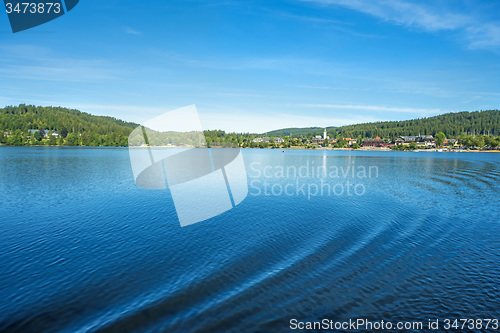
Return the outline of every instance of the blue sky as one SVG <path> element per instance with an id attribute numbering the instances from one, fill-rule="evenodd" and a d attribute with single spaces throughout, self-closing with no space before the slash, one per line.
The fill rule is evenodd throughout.
<path id="1" fill-rule="evenodd" d="M 6 13 L 0 16 L 0 105 L 32 104 L 65 106 L 100 115 L 109 115 L 131 121 L 142 122 L 163 112 L 196 103 L 204 128 L 234 131 L 259 132 L 286 127 L 333 126 L 370 121 L 408 119 L 465 110 L 499 109 L 500 100 L 500 5 L 498 1 L 445 0 L 423 1 L 397 0 L 309 0 L 249 1 L 187 0 L 177 1 L 81 0 L 78 6 L 62 17 L 39 27 L 15 34 L 11 32 Z"/>

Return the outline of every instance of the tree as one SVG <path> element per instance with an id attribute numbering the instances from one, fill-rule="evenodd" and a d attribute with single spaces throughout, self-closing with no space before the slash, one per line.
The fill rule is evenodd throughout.
<path id="1" fill-rule="evenodd" d="M 77 138 L 76 143 L 88 146 L 127 146 L 129 134 L 140 125 L 133 123 L 125 122 L 111 117 L 95 116 L 75 110 L 59 107 L 40 107 L 22 104 L 18 106 L 8 106 L 0 109 L 0 132 L 10 132 L 14 134 L 4 135 L 3 141 L 18 142 L 10 138 L 17 135 L 21 138 L 19 145 L 39 144 L 41 140 L 51 142 L 49 134 L 48 140 L 43 140 L 44 136 L 42 131 L 40 140 L 36 141 L 33 133 L 28 129 L 56 129 L 61 133 L 57 139 L 59 144 L 63 144 L 69 133 L 67 129 L 72 129 L 71 133 L 80 134 Z M 361 145 L 361 138 L 378 136 L 393 140 L 400 136 L 411 136 L 419 133 L 425 135 L 443 133 L 449 138 L 457 138 L 460 134 L 459 143 L 465 147 L 481 146 L 481 139 L 475 139 L 475 136 L 481 136 L 485 147 L 499 147 L 500 110 L 488 110 L 490 111 L 450 113 L 434 117 L 401 121 L 392 121 L 360 124 L 328 128 L 328 134 L 333 138 L 340 139 L 344 137 L 358 138 Z M 287 129 L 260 134 L 238 133 L 227 133 L 220 130 L 204 131 L 205 136 L 212 147 L 236 145 L 251 146 L 254 138 L 263 136 L 272 138 L 290 135 L 290 140 L 286 141 L 282 146 L 295 145 L 308 145 L 313 137 L 323 134 L 323 128 L 311 128 Z M 179 138 L 174 137 L 168 140 L 158 139 L 158 144 L 179 144 Z M 340 140 L 335 147 L 345 147 L 348 145 Z M 332 146 L 331 142 L 325 142 L 325 146 Z M 292 141 L 292 136 L 301 139 Z M 29 135 L 33 140 L 27 139 Z"/>
<path id="2" fill-rule="evenodd" d="M 415 142 L 411 142 L 409 145 L 409 149 L 412 150 L 418 149 L 417 148 L 417 146 Z"/>
<path id="3" fill-rule="evenodd" d="M 7 140 L 6 144 L 9 145 L 16 145 L 14 146 L 22 145 L 23 141 L 21 135 L 17 134 L 15 135 L 11 135 Z"/>
<path id="4" fill-rule="evenodd" d="M 482 136 L 477 136 L 473 138 L 473 145 L 476 147 L 481 148 L 485 146 L 485 142 Z"/>
<path id="5" fill-rule="evenodd" d="M 495 148 L 500 146 L 500 138 L 495 138 L 497 139 L 492 140 L 491 145 L 492 148 Z"/>
<path id="6" fill-rule="evenodd" d="M 55 136 L 51 135 L 49 135 L 49 140 L 48 138 L 47 144 L 53 146 L 57 144 L 57 141 Z"/>
<path id="7" fill-rule="evenodd" d="M 41 129 L 38 131 L 41 137 L 43 138 L 44 137 L 46 133 L 45 130 Z"/>
<path id="8" fill-rule="evenodd" d="M 42 137 L 40 133 L 40 131 L 36 131 L 33 136 L 34 136 L 34 137 L 37 141 L 41 141 Z"/>
<path id="9" fill-rule="evenodd" d="M 338 140 L 336 144 L 334 146 L 337 148 L 343 148 L 347 147 L 348 143 L 347 142 L 344 138 L 338 138 Z"/>
<path id="10" fill-rule="evenodd" d="M 61 131 L 60 135 L 64 138 L 66 138 L 68 134 L 68 131 L 66 127 L 63 127 L 61 130 Z"/>
<path id="11" fill-rule="evenodd" d="M 359 149 L 360 148 L 359 144 L 355 143 L 354 142 L 351 146 L 352 149 Z"/>
<path id="12" fill-rule="evenodd" d="M 446 138 L 445 134 L 442 132 L 438 132 L 435 137 L 436 145 L 437 146 L 439 147 L 443 145 L 444 141 Z"/>
<path id="13" fill-rule="evenodd" d="M 78 134 L 74 133 L 70 133 L 67 137 L 65 141 L 65 145 L 68 146 L 78 146 L 79 144 L 79 138 Z"/>
<path id="14" fill-rule="evenodd" d="M 267 142 L 260 142 L 259 144 L 259 148 L 267 148 L 269 147 L 269 143 Z"/>
<path id="15" fill-rule="evenodd" d="M 458 138 L 458 141 L 459 145 L 463 146 L 467 146 L 466 144 L 468 140 L 468 136 L 466 134 L 462 133 Z"/>
<path id="16" fill-rule="evenodd" d="M 491 147 L 493 146 L 493 142 L 495 141 L 494 137 L 492 137 L 484 135 L 483 138 L 482 136 L 485 146 Z"/>

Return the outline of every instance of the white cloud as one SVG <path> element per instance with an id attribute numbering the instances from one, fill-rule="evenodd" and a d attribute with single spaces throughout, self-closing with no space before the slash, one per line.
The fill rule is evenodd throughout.
<path id="1" fill-rule="evenodd" d="M 314 72 L 324 74 L 326 63 L 318 59 L 310 58 L 305 58 L 289 56 L 265 57 L 250 57 L 236 58 L 232 57 L 216 58 L 194 58 L 173 52 L 165 52 L 154 48 L 151 53 L 156 56 L 168 59 L 170 63 L 174 62 L 181 66 L 204 68 L 219 70 L 237 71 L 254 70 L 263 70 L 282 71 L 286 72 L 299 70 L 302 72 Z"/>
<path id="2" fill-rule="evenodd" d="M 439 109 L 414 108 L 408 107 L 392 107 L 384 106 L 362 105 L 348 105 L 326 104 L 301 104 L 300 107 L 317 108 L 339 109 L 342 110 L 353 110 L 374 111 L 387 112 L 408 113 L 424 115 L 442 113 L 443 111 Z"/>
<path id="3" fill-rule="evenodd" d="M 455 10 L 458 1 L 450 2 L 446 6 L 444 2 L 435 2 L 431 5 L 419 2 L 404 0 L 381 0 L 377 1 L 371 0 L 301 0 L 303 1 L 319 3 L 325 5 L 334 5 L 346 7 L 366 14 L 374 16 L 388 22 L 409 27 L 413 27 L 432 32 L 445 30 L 461 32 L 471 48 L 496 48 L 500 47 L 500 22 L 496 21 L 488 20 L 485 15 L 478 14 L 478 11 L 473 12 L 458 12 Z"/>
<path id="4" fill-rule="evenodd" d="M 128 27 L 124 27 L 124 29 L 123 29 L 125 33 L 138 36 L 138 35 L 142 35 L 142 33 L 132 28 Z"/>
<path id="5" fill-rule="evenodd" d="M 231 108 L 232 112 L 227 111 L 225 107 L 219 107 L 213 106 L 209 108 L 198 107 L 199 116 L 204 129 L 219 129 L 231 132 L 240 132 L 261 133 L 282 128 L 294 127 L 337 126 L 382 120 L 385 120 L 371 115 L 367 116 L 363 115 L 343 114 L 339 116 L 311 115 L 296 115 L 280 112 L 274 112 L 270 110 L 261 110 L 257 111 L 242 109 L 235 109 Z M 73 108 L 96 115 L 106 115 L 116 117 L 123 120 L 139 123 L 143 123 L 154 117 L 176 109 L 180 106 L 147 106 L 92 104 L 65 104 L 65 106 Z M 222 111 L 213 111 L 225 109 Z"/>
<path id="6" fill-rule="evenodd" d="M 229 108 L 222 106 L 198 107 L 199 116 L 204 129 L 214 130 L 219 129 L 229 132 L 238 132 L 261 133 L 282 128 L 297 127 L 320 127 L 339 126 L 370 122 L 393 120 L 394 116 L 389 113 L 402 113 L 400 119 L 410 119 L 441 114 L 449 111 L 438 109 L 434 109 L 364 105 L 309 104 L 288 105 L 288 108 L 299 109 L 302 114 L 291 114 L 285 111 L 261 110 L 254 110 Z M 65 107 L 72 108 L 95 115 L 103 115 L 115 117 L 122 120 L 142 124 L 151 119 L 167 112 L 177 109 L 183 106 L 176 105 L 154 106 L 110 104 L 86 104 L 72 103 L 61 101 L 57 102 L 46 100 L 17 100 L 0 95 L 0 99 L 5 104 L 18 104 L 22 102 L 38 105 L 61 105 Z M 372 111 L 357 114 L 353 112 L 341 112 L 326 114 L 322 111 L 312 113 L 310 109 L 331 109 L 347 111 L 351 110 Z"/>
<path id="7" fill-rule="evenodd" d="M 70 61 L 70 63 L 61 62 L 58 64 L 49 64 L 36 66 L 24 65 L 12 65 L 7 68 L 0 68 L 0 73 L 1 77 L 27 80 L 56 81 L 65 82 L 92 82 L 96 80 L 113 80 L 118 78 L 118 76 L 107 68 L 107 66 L 99 65 L 84 61 Z"/>
<path id="8" fill-rule="evenodd" d="M 492 48 L 500 46 L 500 24 L 495 24 L 489 23 L 482 25 L 476 25 L 467 27 L 467 31 L 470 45 L 471 48 L 477 48 L 481 49 L 486 48 Z"/>
<path id="9" fill-rule="evenodd" d="M 72 57 L 62 57 L 45 47 L 31 45 L 17 44 L 6 46 L 0 46 L 2 53 L 0 60 L 0 77 L 13 79 L 43 81 L 78 82 L 91 82 L 103 80 L 112 80 L 117 79 L 121 76 L 121 72 L 116 65 L 105 59 L 87 59 Z"/>
<path id="10" fill-rule="evenodd" d="M 273 130 L 292 127 L 318 127 L 339 126 L 351 124 L 375 121 L 380 120 L 375 117 L 371 116 L 343 115 L 339 117 L 331 116 L 320 116 L 292 115 L 288 114 L 267 112 L 257 113 L 247 112 L 243 114 L 239 113 L 228 114 L 224 113 L 200 112 L 200 118 L 205 129 L 222 129 L 228 131 L 258 133 L 262 133 Z"/>

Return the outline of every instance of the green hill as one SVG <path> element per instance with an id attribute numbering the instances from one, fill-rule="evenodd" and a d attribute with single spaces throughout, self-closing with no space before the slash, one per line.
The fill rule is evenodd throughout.
<path id="1" fill-rule="evenodd" d="M 306 128 L 287 128 L 270 131 L 263 134 L 263 135 L 272 136 L 289 136 L 291 135 L 292 137 L 305 135 L 309 134 L 318 135 L 323 133 L 324 128 L 318 127 L 308 127 Z M 333 129 L 335 128 L 328 128 L 328 130 Z"/>
<path id="2" fill-rule="evenodd" d="M 38 145 L 42 144 L 53 145 L 60 145 L 109 146 L 128 146 L 128 136 L 138 124 L 123 121 L 112 117 L 102 116 L 96 116 L 76 110 L 59 107 L 45 107 L 22 104 L 18 106 L 9 106 L 0 109 L 0 143 L 15 145 Z M 57 132 L 61 135 L 43 137 L 32 130 L 42 130 L 47 133 Z"/>
<path id="3" fill-rule="evenodd" d="M 129 133 L 139 124 L 123 121 L 112 117 L 102 116 L 96 116 L 76 110 L 60 107 L 43 107 L 22 104 L 18 106 L 9 106 L 0 109 L 0 144 L 17 145 L 118 146 L 127 146 Z M 329 137 L 336 137 L 367 138 L 379 136 L 386 139 L 393 139 L 405 135 L 435 135 L 439 132 L 443 132 L 447 138 L 456 138 L 464 133 L 471 135 L 485 135 L 498 136 L 500 131 L 500 110 L 483 111 L 450 113 L 433 117 L 401 121 L 391 121 L 367 123 L 336 127 L 327 127 Z M 249 134 L 227 133 L 223 131 L 205 131 L 205 136 L 208 143 L 215 146 L 229 144 L 248 145 L 258 134 Z M 267 132 L 262 136 L 298 137 L 302 136 L 309 137 L 323 134 L 323 127 L 308 127 L 306 128 L 288 128 Z M 60 135 L 45 135 L 56 131 Z"/>
<path id="4" fill-rule="evenodd" d="M 439 132 L 443 132 L 448 138 L 455 138 L 463 133 L 467 133 L 471 135 L 481 134 L 488 135 L 499 135 L 500 131 L 500 110 L 467 112 L 449 113 L 432 117 L 401 121 L 393 121 L 377 122 L 357 124 L 338 127 L 327 127 L 329 135 L 355 138 L 360 137 L 367 138 L 379 136 L 385 138 L 394 138 L 406 135 L 434 135 Z M 267 135 L 281 135 L 288 136 L 291 132 L 293 136 L 309 136 L 322 134 L 322 128 L 310 128 L 290 128 L 272 131 L 264 134 Z"/>

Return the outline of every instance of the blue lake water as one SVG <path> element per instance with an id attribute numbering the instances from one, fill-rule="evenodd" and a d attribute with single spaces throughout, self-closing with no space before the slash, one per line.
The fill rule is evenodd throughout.
<path id="1" fill-rule="evenodd" d="M 390 321 L 423 321 L 450 318 L 500 318 L 500 154 L 479 153 L 375 152 L 280 150 L 243 150 L 249 185 L 248 197 L 235 208 L 209 220 L 181 228 L 169 190 L 145 190 L 135 185 L 127 149 L 43 148 L 0 147 L 0 332 L 290 332 L 290 320 L 313 321 L 325 318 L 340 321 L 359 318 Z"/>

